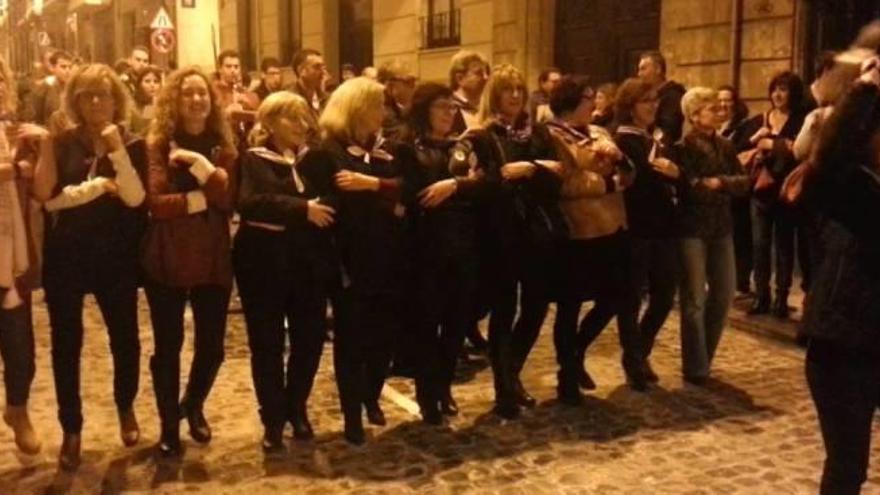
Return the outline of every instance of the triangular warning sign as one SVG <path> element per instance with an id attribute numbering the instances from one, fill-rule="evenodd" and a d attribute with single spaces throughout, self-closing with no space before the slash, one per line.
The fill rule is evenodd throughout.
<path id="1" fill-rule="evenodd" d="M 152 30 L 153 29 L 162 29 L 173 30 L 174 26 L 170 16 L 164 7 L 160 7 L 150 26 Z"/>

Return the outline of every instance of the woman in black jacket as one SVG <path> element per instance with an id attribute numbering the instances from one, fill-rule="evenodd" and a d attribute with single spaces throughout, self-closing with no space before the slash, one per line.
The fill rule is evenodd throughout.
<path id="1" fill-rule="evenodd" d="M 788 297 L 792 281 L 794 262 L 795 220 L 793 210 L 780 200 L 779 192 L 786 177 L 797 166 L 793 151 L 793 144 L 803 124 L 805 116 L 804 89 L 801 79 L 791 72 L 784 72 L 777 75 L 771 80 L 768 91 L 772 106 L 768 112 L 756 116 L 745 123 L 741 133 L 743 137 L 737 145 L 738 151 L 755 150 L 756 155 L 749 163 L 754 184 L 752 196 L 752 221 L 754 256 L 754 273 L 756 297 L 749 314 L 764 314 L 771 311 L 770 285 L 771 273 L 771 255 L 775 246 L 776 258 L 775 280 L 776 298 L 772 305 L 772 315 L 785 319 L 789 314 Z"/>
<path id="2" fill-rule="evenodd" d="M 385 418 L 378 402 L 391 359 L 393 340 L 401 321 L 405 258 L 403 248 L 403 224 L 404 208 L 400 202 L 401 182 L 400 162 L 392 149 L 380 135 L 384 114 L 384 87 L 364 76 L 348 80 L 333 92 L 319 121 L 323 137 L 320 153 L 316 160 L 332 164 L 335 174 L 333 190 L 319 190 L 317 194 L 328 199 L 337 212 L 336 237 L 342 268 L 342 290 L 333 302 L 336 319 L 334 350 L 335 370 L 345 422 L 345 438 L 354 445 L 365 442 L 361 409 L 365 407 L 370 424 L 385 425 Z"/>
<path id="3" fill-rule="evenodd" d="M 876 57 L 864 65 L 863 75 L 825 123 L 817 152 L 816 169 L 804 185 L 805 202 L 818 213 L 823 245 L 822 259 L 818 261 L 804 320 L 804 332 L 809 338 L 806 366 L 806 374 L 817 411 L 827 454 L 820 491 L 824 495 L 857 495 L 866 478 L 870 449 L 871 432 L 880 385 L 880 239 L 876 213 L 880 207 L 880 60 Z"/>
<path id="4" fill-rule="evenodd" d="M 526 110 L 527 89 L 522 74 L 513 66 L 505 64 L 494 68 L 484 91 L 480 106 L 479 118 L 481 130 L 495 147 L 497 158 L 490 173 L 501 179 L 488 200 L 484 225 L 483 275 L 488 280 L 490 309 L 489 336 L 490 358 L 493 369 L 496 397 L 495 413 L 509 419 L 518 416 L 520 406 L 533 407 L 536 402 L 525 390 L 519 378 L 520 372 L 538 336 L 549 306 L 552 284 L 548 267 L 555 257 L 554 244 L 566 236 L 565 222 L 558 205 L 561 182 L 561 168 L 547 127 L 541 124 L 533 125 Z M 520 309 L 519 317 L 514 324 L 518 305 Z"/>
<path id="5" fill-rule="evenodd" d="M 399 151 L 404 170 L 404 199 L 411 228 L 412 257 L 418 270 L 413 280 L 413 289 L 417 318 L 417 333 L 413 347 L 420 363 L 416 378 L 417 398 L 424 421 L 430 424 L 441 424 L 450 398 L 456 362 L 463 343 L 465 332 L 472 323 L 477 286 L 478 252 L 477 229 L 477 204 L 489 188 L 489 179 L 485 173 L 486 153 L 491 152 L 486 139 L 452 138 L 456 109 L 450 88 L 436 83 L 425 83 L 415 90 L 409 123 L 414 133 L 414 141 Z"/>
<path id="6" fill-rule="evenodd" d="M 647 288 L 649 303 L 640 321 L 631 321 L 630 325 L 638 327 L 641 335 L 645 379 L 655 382 L 659 379 L 648 361 L 657 334 L 666 320 L 674 302 L 678 279 L 678 242 L 676 234 L 676 209 L 680 172 L 679 167 L 665 156 L 669 151 L 648 132 L 654 123 L 658 101 L 657 93 L 650 84 L 641 79 L 634 78 L 624 81 L 618 92 L 616 112 L 619 123 L 614 136 L 615 142 L 636 170 L 634 182 L 624 193 L 628 221 L 631 234 L 631 291 L 633 310 L 623 313 L 627 317 L 636 319 L 640 316 L 641 297 Z"/>
<path id="7" fill-rule="evenodd" d="M 320 361 L 326 330 L 327 299 L 340 280 L 329 226 L 335 221 L 333 207 L 322 204 L 317 192 L 319 188 L 328 189 L 333 179 L 328 163 L 316 161 L 306 142 L 315 126 L 307 101 L 291 92 L 278 92 L 268 96 L 257 111 L 258 125 L 251 134 L 251 147 L 242 158 L 238 207 L 241 217 L 241 226 L 236 235 L 233 260 L 247 325 L 254 385 L 264 428 L 263 450 L 269 454 L 283 449 L 282 434 L 285 423 L 290 422 L 296 439 L 310 439 L 314 434 L 307 414 L 307 402 Z M 284 351 L 286 339 L 290 341 L 290 355 L 285 366 Z"/>
<path id="8" fill-rule="evenodd" d="M 83 295 L 93 293 L 106 323 L 114 365 L 114 397 L 120 420 L 120 436 L 127 447 L 139 441 L 139 429 L 133 407 L 139 380 L 140 347 L 137 314 L 138 250 L 147 213 L 141 206 L 145 198 L 146 155 L 143 140 L 129 138 L 117 124 L 127 121 L 130 105 L 127 89 L 109 66 L 94 64 L 81 67 L 68 83 L 64 98 L 65 114 L 75 125 L 54 136 L 41 135 L 41 145 L 34 186 L 35 197 L 43 201 L 50 221 L 45 234 L 43 283 L 51 327 L 53 369 L 63 440 L 59 454 L 60 468 L 67 470 L 76 469 L 80 463 L 82 416 L 80 389 L 80 359 L 83 335 Z"/>

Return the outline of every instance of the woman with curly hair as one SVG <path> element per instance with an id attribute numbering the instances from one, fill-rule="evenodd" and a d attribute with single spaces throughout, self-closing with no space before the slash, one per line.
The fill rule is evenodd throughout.
<path id="1" fill-rule="evenodd" d="M 187 419 L 191 438 L 200 443 L 209 443 L 212 433 L 203 413 L 203 407 L 223 359 L 227 309 L 232 285 L 229 221 L 233 208 L 236 153 L 232 135 L 208 76 L 196 67 L 177 71 L 170 76 L 158 99 L 156 117 L 147 136 L 149 168 L 147 190 L 147 201 L 151 215 L 142 260 L 145 276 L 145 288 L 150 310 L 156 348 L 150 362 L 162 430 L 158 451 L 161 456 L 178 456 L 181 452 L 178 427 L 181 416 Z M 195 350 L 188 383 L 183 398 L 179 397 L 180 354 L 184 335 L 184 312 L 187 301 L 192 305 L 195 328 Z"/>
<path id="2" fill-rule="evenodd" d="M 55 135 L 35 125 L 24 130 L 24 135 L 40 141 L 39 160 L 35 171 L 34 196 L 43 202 L 50 221 L 45 235 L 43 282 L 51 327 L 53 368 L 60 420 L 64 435 L 59 457 L 60 468 L 74 470 L 80 463 L 82 417 L 79 372 L 83 333 L 82 311 L 84 294 L 94 293 L 108 330 L 114 366 L 114 394 L 120 422 L 120 435 L 125 446 L 133 446 L 139 440 L 139 429 L 132 406 L 138 389 L 140 348 L 138 335 L 137 304 L 138 269 L 137 255 L 146 213 L 141 207 L 145 194 L 142 178 L 145 168 L 143 141 L 132 138 L 119 130 L 129 117 L 130 101 L 127 89 L 110 67 L 91 63 L 77 70 L 66 87 L 63 99 L 64 114 L 72 126 Z"/>

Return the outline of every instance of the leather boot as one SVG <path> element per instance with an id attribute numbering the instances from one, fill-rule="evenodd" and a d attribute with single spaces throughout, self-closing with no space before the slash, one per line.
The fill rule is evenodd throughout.
<path id="1" fill-rule="evenodd" d="M 3 416 L 4 422 L 13 429 L 16 446 L 23 453 L 29 455 L 35 455 L 41 451 L 41 442 L 36 433 L 33 427 L 28 414 L 27 406 L 7 406 Z"/>

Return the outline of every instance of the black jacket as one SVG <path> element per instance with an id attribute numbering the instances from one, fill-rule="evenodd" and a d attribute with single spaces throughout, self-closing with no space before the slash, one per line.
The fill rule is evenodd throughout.
<path id="1" fill-rule="evenodd" d="M 629 229 L 635 237 L 654 239 L 675 237 L 675 233 L 679 181 L 669 179 L 655 170 L 648 160 L 652 149 L 655 145 L 653 138 L 646 132 L 641 133 L 629 132 L 629 127 L 621 126 L 614 137 L 616 145 L 632 163 L 636 172 L 634 183 L 624 191 Z M 662 153 L 658 151 L 656 157 L 660 157 Z"/>
<path id="2" fill-rule="evenodd" d="M 672 159 L 682 170 L 682 184 L 678 215 L 679 234 L 685 237 L 693 237 L 709 239 L 729 236 L 732 232 L 733 223 L 731 207 L 731 197 L 747 195 L 750 185 L 749 178 L 745 173 L 730 142 L 714 133 L 711 137 L 695 133 L 691 133 L 683 138 L 681 142 L 672 151 Z M 699 183 L 703 178 L 719 177 L 724 185 L 720 191 L 711 191 Z"/>
<path id="3" fill-rule="evenodd" d="M 880 208 L 880 178 L 876 171 L 876 150 L 872 152 L 871 141 L 880 137 L 880 91 L 874 86 L 858 84 L 843 100 L 825 124 L 817 153 L 816 171 L 805 184 L 804 200 L 820 214 L 821 238 L 823 255 L 812 283 L 809 301 L 805 308 L 804 332 L 812 337 L 835 341 L 845 347 L 880 353 L 880 233 L 876 215 Z"/>
<path id="4" fill-rule="evenodd" d="M 319 197 L 319 191 L 332 189 L 333 173 L 329 162 L 320 160 L 321 154 L 315 151 L 306 151 L 297 158 L 295 164 L 286 163 L 273 148 L 251 148 L 242 156 L 240 166 L 240 181 L 237 204 L 242 228 L 263 228 L 275 226 L 285 229 L 276 236 L 277 241 L 287 245 L 286 249 L 271 252 L 285 252 L 288 257 L 296 257 L 310 263 L 321 265 L 323 274 L 329 277 L 337 275 L 338 269 L 331 228 L 319 228 L 307 220 L 308 202 Z M 287 260 L 274 260 L 287 265 Z"/>
<path id="5" fill-rule="evenodd" d="M 663 131 L 663 136 L 662 140 L 665 145 L 671 146 L 678 142 L 681 138 L 684 119 L 683 113 L 681 107 L 681 100 L 686 92 L 685 86 L 669 79 L 658 91 L 658 96 L 659 100 L 656 116 L 656 127 Z"/>
<path id="6" fill-rule="evenodd" d="M 333 186 L 325 190 L 317 190 L 318 194 L 337 209 L 335 232 L 343 271 L 343 285 L 361 293 L 398 293 L 405 276 L 405 260 L 403 220 L 405 209 L 400 201 L 401 185 L 401 166 L 396 149 L 386 142 L 366 149 L 351 143 L 332 138 L 323 141 L 314 159 L 320 162 L 331 164 L 334 174 L 345 169 L 379 178 L 381 183 L 380 191 L 367 191 L 345 192 Z"/>

